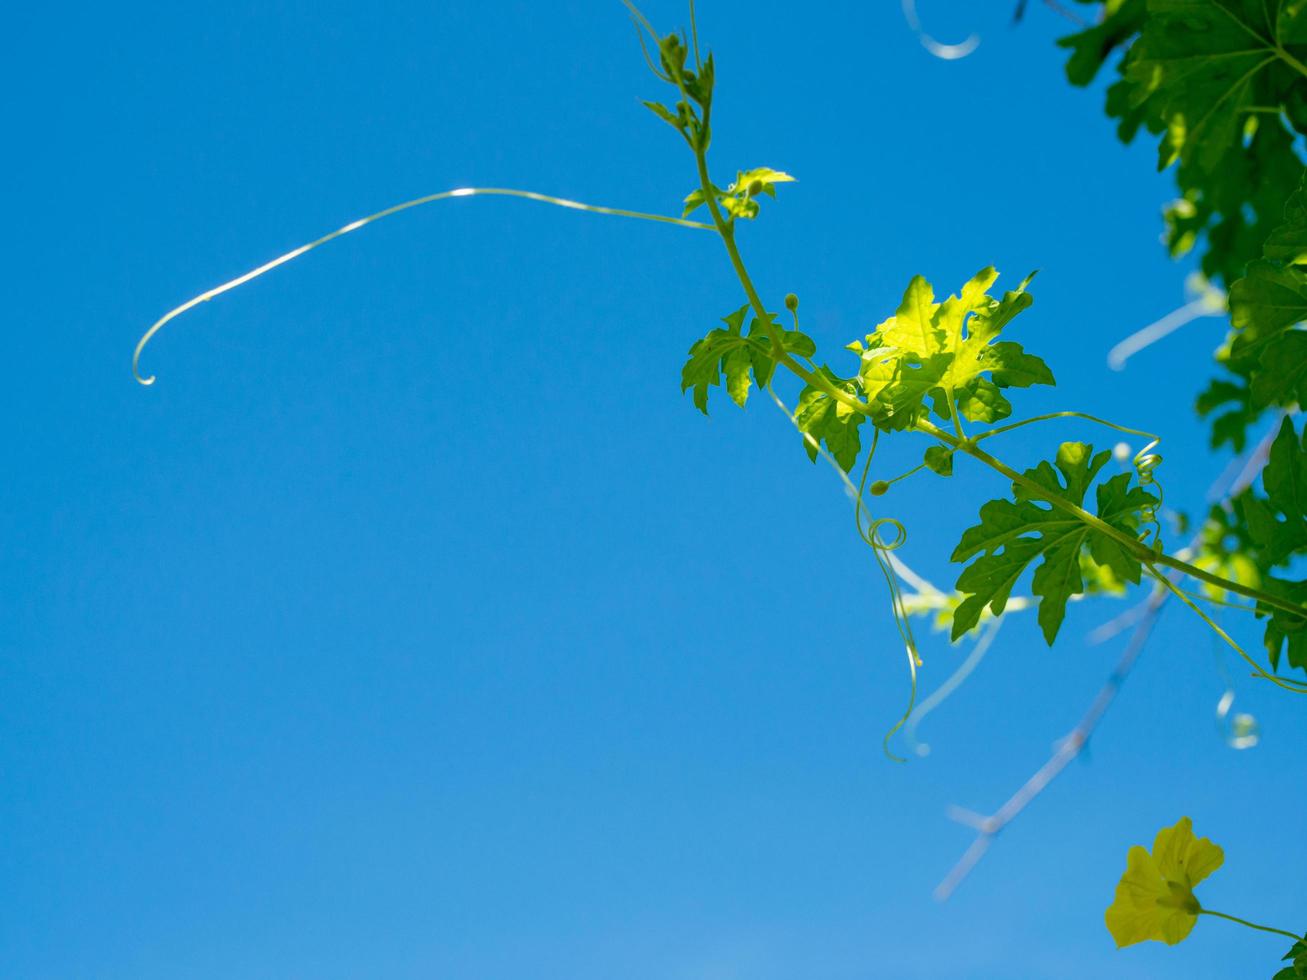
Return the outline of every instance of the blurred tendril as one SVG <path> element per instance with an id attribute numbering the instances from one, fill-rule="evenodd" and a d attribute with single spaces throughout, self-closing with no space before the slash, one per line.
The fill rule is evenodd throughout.
<path id="1" fill-rule="evenodd" d="M 1237 697 L 1235 682 L 1225 663 L 1225 653 L 1217 639 L 1213 637 L 1213 653 L 1215 666 L 1225 688 L 1216 705 L 1215 718 L 1217 729 L 1226 745 L 1235 750 L 1247 750 L 1257 746 L 1261 739 L 1260 726 L 1255 716 L 1248 712 L 1231 712 Z"/>
<path id="2" fill-rule="evenodd" d="M 1197 319 L 1224 315 L 1227 309 L 1226 293 L 1208 281 L 1200 274 L 1192 273 L 1186 278 L 1185 289 L 1189 299 L 1187 303 L 1127 337 L 1111 348 L 1107 356 L 1108 365 L 1112 370 L 1119 371 L 1124 369 L 1129 358 Z"/>
<path id="3" fill-rule="evenodd" d="M 972 33 L 961 42 L 953 44 L 942 43 L 924 30 L 916 9 L 916 0 L 902 0 L 903 15 L 910 29 L 914 32 L 925 49 L 932 55 L 942 60 L 958 60 L 966 57 L 977 49 L 981 40 L 978 34 Z"/>
<path id="4" fill-rule="evenodd" d="M 932 751 L 929 744 L 918 739 L 916 732 L 922 720 L 958 690 L 979 665 L 992 645 L 1001 627 L 1004 617 L 998 616 L 990 620 L 989 624 L 976 640 L 964 661 L 942 685 L 923 700 L 904 727 L 904 739 L 915 754 L 922 757 L 927 756 Z"/>

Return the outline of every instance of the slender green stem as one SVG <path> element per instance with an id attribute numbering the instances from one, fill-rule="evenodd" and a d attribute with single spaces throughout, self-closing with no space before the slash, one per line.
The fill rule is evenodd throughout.
<path id="1" fill-rule="evenodd" d="M 702 72 L 703 63 L 700 53 L 700 49 L 697 28 L 697 21 L 695 7 L 695 0 L 690 0 L 689 5 L 689 11 L 694 54 L 697 72 Z"/>
<path id="2" fill-rule="evenodd" d="M 1046 421 L 1069 418 L 1084 419 L 1120 432 L 1157 440 L 1157 436 L 1153 433 L 1128 427 L 1085 413 L 1074 411 L 1060 411 L 1036 416 L 979 433 L 973 437 L 972 441 L 977 443 L 991 437 L 1015 430 L 1030 424 Z"/>
<path id="3" fill-rule="evenodd" d="M 923 462 L 908 470 L 890 479 L 884 481 L 888 486 L 908 478 L 914 475 L 921 470 L 926 468 L 926 464 Z"/>
<path id="4" fill-rule="evenodd" d="M 957 408 L 954 390 L 950 387 L 946 387 L 945 390 L 947 401 L 952 423 L 956 434 L 961 440 L 967 441 L 967 437 L 962 425 L 960 415 Z"/>
<path id="5" fill-rule="evenodd" d="M 788 368 L 802 380 L 865 416 L 869 411 L 868 404 L 837 388 L 816 371 L 810 371 L 792 358 L 784 347 L 749 273 L 745 266 L 735 239 L 735 229 L 724 220 L 712 189 L 712 183 L 708 176 L 707 155 L 697 149 L 694 154 L 699 168 L 699 182 L 714 224 L 731 260 L 731 264 L 758 321 L 771 339 L 771 357 Z"/>
<path id="6" fill-rule="evenodd" d="M 1282 689 L 1296 693 L 1307 693 L 1307 684 L 1296 681 L 1286 680 L 1268 672 L 1260 665 L 1222 628 L 1166 576 L 1162 575 L 1151 562 L 1144 561 L 1143 566 L 1151 576 L 1185 604 L 1192 611 L 1253 669 L 1254 675 L 1270 681 Z"/>
<path id="7" fill-rule="evenodd" d="M 1205 602 L 1218 606 L 1251 613 L 1256 611 L 1254 606 L 1234 602 L 1208 594 L 1201 594 L 1177 587 L 1178 591 L 1196 601 Z"/>
<path id="8" fill-rule="evenodd" d="M 727 223 L 717 203 L 708 172 L 705 151 L 696 147 L 695 156 L 702 190 L 714 224 L 724 244 L 737 277 L 759 321 L 763 326 L 772 342 L 771 356 L 806 383 L 821 390 L 834 399 L 863 414 L 870 412 L 867 404 L 832 384 L 822 374 L 807 370 L 786 351 L 771 319 L 749 275 L 735 241 L 733 226 Z"/>
<path id="9" fill-rule="evenodd" d="M 1198 913 L 1228 920 L 1255 930 L 1281 935 L 1293 940 L 1301 942 L 1306 937 L 1283 930 L 1250 922 L 1241 918 L 1201 907 Z"/>

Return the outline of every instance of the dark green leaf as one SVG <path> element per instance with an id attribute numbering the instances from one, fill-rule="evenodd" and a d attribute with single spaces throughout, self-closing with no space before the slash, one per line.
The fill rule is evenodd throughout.
<path id="1" fill-rule="evenodd" d="M 824 443 L 837 462 L 846 472 L 852 468 L 861 449 L 858 429 L 866 417 L 831 396 L 817 386 L 809 385 L 802 390 L 795 415 L 796 423 L 805 436 L 804 443 L 805 450 L 814 463 L 818 455 L 817 444 Z M 824 365 L 819 372 L 831 385 L 856 397 L 861 394 L 855 381 L 841 379 Z"/>
<path id="2" fill-rule="evenodd" d="M 1282 957 L 1282 961 L 1289 961 L 1290 965 L 1282 969 L 1275 974 L 1272 980 L 1302 980 L 1307 977 L 1307 937 L 1295 942 L 1292 948 Z"/>
<path id="3" fill-rule="evenodd" d="M 924 462 L 927 468 L 941 476 L 948 477 L 953 474 L 953 460 L 954 450 L 937 445 L 926 448 L 924 455 Z"/>
<path id="4" fill-rule="evenodd" d="M 1068 599 L 1087 591 L 1080 567 L 1085 551 L 1093 562 L 1108 569 L 1117 580 L 1139 582 L 1141 571 L 1140 548 L 1127 546 L 1075 516 L 1047 503 L 1020 483 L 1013 483 L 1013 500 L 993 500 L 981 506 L 980 523 L 965 532 L 951 560 L 971 564 L 960 574 L 956 588 L 966 596 L 955 612 L 952 634 L 955 639 L 976 626 L 986 605 L 996 614 L 1002 613 L 1015 584 L 1037 559 L 1041 559 L 1032 579 L 1032 592 L 1040 597 L 1038 619 L 1047 642 L 1051 645 L 1064 618 Z M 1056 468 L 1046 460 L 1023 475 L 1049 495 L 1081 508 L 1090 485 L 1111 456 L 1107 450 L 1094 455 L 1092 447 L 1082 443 L 1063 443 L 1056 457 Z M 1141 509 L 1156 504 L 1156 498 L 1139 486 L 1130 487 L 1131 474 L 1120 474 L 1101 484 L 1097 491 L 1097 516 L 1132 540 L 1137 538 Z"/>
<path id="5" fill-rule="evenodd" d="M 1285 418 L 1270 451 L 1261 479 L 1267 495 L 1263 500 L 1250 491 L 1239 497 L 1239 505 L 1253 540 L 1262 551 L 1264 560 L 1270 566 L 1283 564 L 1296 552 L 1307 548 L 1307 447 L 1298 437 L 1290 420 Z"/>

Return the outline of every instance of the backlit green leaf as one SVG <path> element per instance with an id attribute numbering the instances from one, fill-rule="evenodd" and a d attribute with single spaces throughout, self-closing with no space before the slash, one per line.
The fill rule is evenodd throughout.
<path id="1" fill-rule="evenodd" d="M 1137 583 L 1141 574 L 1140 551 L 1144 546 L 1127 546 L 1071 514 L 1041 501 L 1022 485 L 1014 482 L 1012 500 L 993 500 L 981 506 L 980 523 L 965 532 L 951 560 L 971 564 L 958 576 L 957 590 L 967 595 L 955 613 L 952 635 L 955 639 L 978 625 L 984 607 L 1001 614 L 1015 584 L 1037 560 L 1031 591 L 1040 598 L 1038 620 L 1047 642 L 1051 645 L 1063 621 L 1068 600 L 1087 591 L 1081 571 L 1082 552 L 1095 563 L 1110 570 L 1115 579 Z M 1046 461 L 1023 474 L 1047 493 L 1080 508 L 1091 484 L 1112 455 L 1106 450 L 1095 455 L 1092 446 L 1081 443 L 1063 443 L 1053 465 Z M 1132 475 L 1124 472 L 1097 486 L 1096 515 L 1132 541 L 1137 538 L 1141 509 L 1155 504 L 1156 498 L 1139 486 L 1130 486 Z"/>
<path id="2" fill-rule="evenodd" d="M 1004 327 L 1033 301 L 1025 290 L 1029 277 L 1000 300 L 986 294 L 999 275 L 992 267 L 980 271 L 956 294 L 937 304 L 930 283 L 920 276 L 912 278 L 894 315 L 881 323 L 862 341 L 848 346 L 862 356 L 859 377 L 879 427 L 903 429 L 925 415 L 927 396 L 938 417 L 949 420 L 948 397 L 952 394 L 960 414 L 970 421 L 993 422 L 1011 415 L 1012 407 L 999 388 L 1054 384 L 1053 374 L 1040 358 L 1027 354 L 1018 343 L 994 341 Z"/>
<path id="3" fill-rule="evenodd" d="M 861 444 L 858 429 L 867 416 L 852 409 L 816 386 L 810 385 L 803 388 L 795 415 L 797 425 L 804 434 L 804 448 L 814 463 L 818 455 L 817 444 L 824 443 L 837 462 L 846 472 L 851 469 L 860 452 Z M 818 373 L 834 386 L 856 397 L 861 393 L 855 381 L 842 379 L 824 365 Z"/>

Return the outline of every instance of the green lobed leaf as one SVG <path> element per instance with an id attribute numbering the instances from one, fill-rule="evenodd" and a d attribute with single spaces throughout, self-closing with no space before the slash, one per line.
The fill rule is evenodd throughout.
<path id="1" fill-rule="evenodd" d="M 1259 260 L 1249 266 L 1247 276 L 1233 284 L 1230 293 L 1232 320 L 1236 332 L 1231 352 L 1236 355 L 1257 348 L 1307 318 L 1307 275 L 1297 267 L 1281 266 L 1268 260 Z"/>
<path id="2" fill-rule="evenodd" d="M 726 392 L 737 405 L 744 408 L 753 384 L 767 387 L 776 369 L 769 333 L 756 316 L 750 319 L 748 333 L 743 333 L 743 325 L 751 307 L 746 304 L 723 319 L 727 329 L 717 328 L 691 346 L 688 359 L 682 369 L 681 391 L 692 390 L 694 403 L 704 414 L 708 414 L 708 394 L 711 387 L 720 386 L 724 377 Z M 777 334 L 784 349 L 794 355 L 806 358 L 816 351 L 811 338 L 801 332 L 782 330 L 777 323 L 777 315 L 768 313 L 770 330 Z"/>
<path id="3" fill-rule="evenodd" d="M 1307 671 L 1307 619 L 1258 603 L 1258 615 L 1270 615 L 1264 638 L 1264 645 L 1273 668 L 1278 670 L 1282 654 L 1290 667 Z M 1270 576 L 1263 579 L 1263 589 L 1279 598 L 1286 599 L 1297 604 L 1307 606 L 1307 581 L 1290 581 Z"/>
<path id="4" fill-rule="evenodd" d="M 1307 405 L 1307 332 L 1295 330 L 1275 339 L 1267 345 L 1259 363 L 1259 370 L 1252 376 L 1251 391 L 1254 404 L 1259 406 L 1280 405 Z"/>
<path id="5" fill-rule="evenodd" d="M 928 397 L 936 414 L 947 421 L 951 416 L 948 403 L 951 394 L 961 415 L 971 421 L 992 422 L 1009 416 L 1013 408 L 999 389 L 1055 383 L 1052 373 L 1042 359 L 1026 353 L 1018 343 L 994 340 L 1010 321 L 1033 302 L 1026 289 L 1030 276 L 1000 300 L 987 295 L 999 273 L 987 266 L 963 286 L 961 293 L 936 304 L 932 285 L 920 275 L 911 280 L 894 315 L 878 325 L 864 340 L 848 346 L 862 358 L 859 379 L 872 406 L 877 425 L 889 429 L 904 429 L 926 415 Z"/>
<path id="6" fill-rule="evenodd" d="M 1271 980 L 1304 980 L 1307 976 L 1307 933 L 1303 939 L 1296 941 L 1291 949 L 1282 957 L 1282 961 L 1288 961 L 1289 965 L 1278 971 Z"/>
<path id="7" fill-rule="evenodd" d="M 1116 49 L 1129 42 L 1142 26 L 1146 17 L 1145 0 L 1108 0 L 1097 23 L 1081 31 L 1058 40 L 1058 46 L 1072 50 L 1065 67 L 1068 79 L 1073 85 L 1084 86 L 1091 83 L 1108 58 Z"/>
<path id="8" fill-rule="evenodd" d="M 969 564 L 958 577 L 956 588 L 966 596 L 955 611 L 952 633 L 954 640 L 976 626 L 986 606 L 995 614 L 1002 614 L 1014 585 L 1037 560 L 1031 591 L 1040 598 L 1038 619 L 1047 643 L 1052 644 L 1061 625 L 1068 600 L 1087 591 L 1081 568 L 1084 554 L 1118 580 L 1139 583 L 1142 569 L 1138 549 L 1129 548 L 1074 516 L 1037 499 L 1019 483 L 1013 483 L 1013 500 L 991 500 L 980 508 L 980 523 L 965 532 L 951 560 Z M 1080 508 L 1091 485 L 1112 454 L 1106 450 L 1095 455 L 1092 446 L 1077 442 L 1061 444 L 1054 465 L 1044 461 L 1023 475 L 1054 496 Z M 1097 485 L 1096 516 L 1134 540 L 1138 535 L 1141 508 L 1156 505 L 1157 499 L 1141 486 L 1131 486 L 1132 473 L 1121 473 Z"/>
<path id="9" fill-rule="evenodd" d="M 1250 490 L 1241 495 L 1238 502 L 1252 539 L 1261 551 L 1266 565 L 1273 566 L 1284 564 L 1296 552 L 1307 549 L 1307 426 L 1300 441 L 1290 420 L 1286 416 L 1271 447 L 1262 480 L 1267 496 L 1263 500 Z"/>
<path id="10" fill-rule="evenodd" d="M 854 410 L 816 386 L 807 385 L 801 393 L 795 416 L 796 423 L 804 436 L 804 449 L 814 463 L 818 455 L 818 445 L 824 443 L 831 454 L 846 473 L 852 468 L 861 450 L 861 444 L 858 429 L 867 417 Z M 822 377 L 834 386 L 856 397 L 860 394 L 859 387 L 855 381 L 840 378 L 824 364 L 819 370 Z"/>
<path id="11" fill-rule="evenodd" d="M 1201 415 L 1227 403 L 1234 406 L 1213 421 L 1213 446 L 1228 442 L 1241 451 L 1249 429 L 1269 406 L 1302 404 L 1307 391 L 1307 336 L 1298 325 L 1307 318 L 1307 247 L 1307 169 L 1299 168 L 1296 190 L 1283 207 L 1283 217 L 1266 242 L 1263 257 L 1249 265 L 1245 276 L 1231 284 L 1229 300 L 1233 330 L 1218 358 L 1236 380 L 1217 380 L 1200 397 L 1197 407 Z"/>

